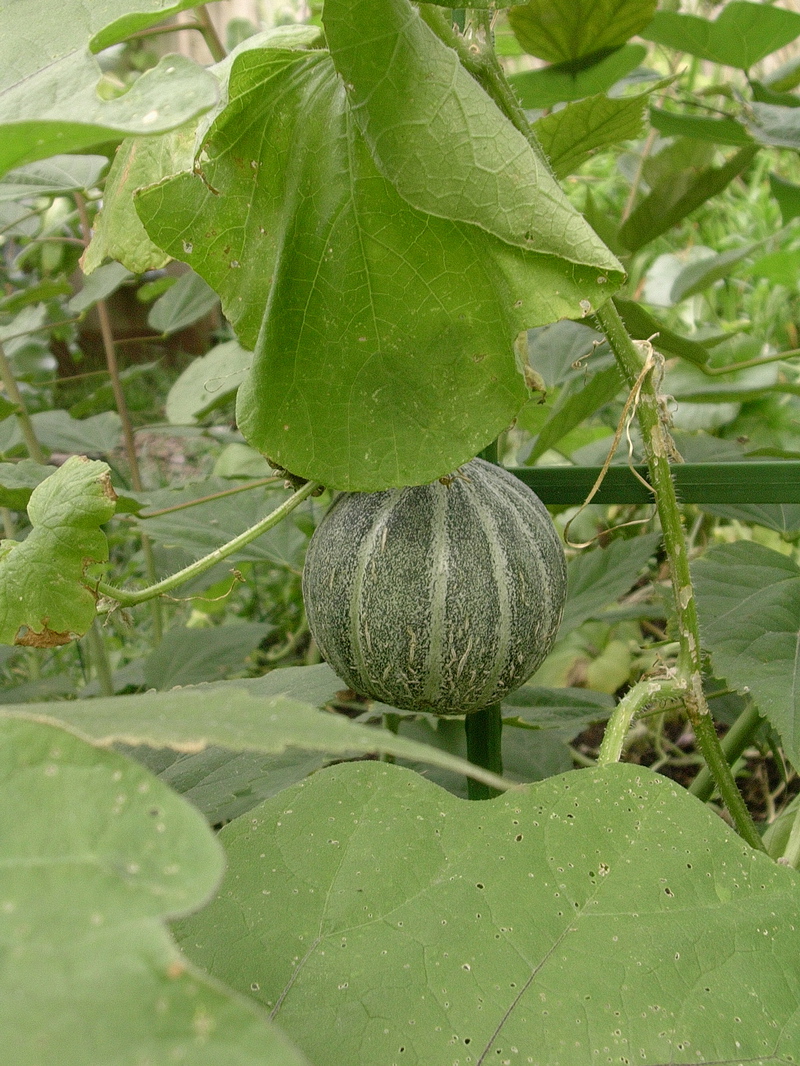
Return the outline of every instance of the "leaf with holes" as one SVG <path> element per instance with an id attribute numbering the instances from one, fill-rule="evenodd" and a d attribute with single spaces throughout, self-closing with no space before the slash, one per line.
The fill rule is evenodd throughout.
<path id="1" fill-rule="evenodd" d="M 434 1066 L 512 1061 L 559 1066 L 586 1066 L 599 1048 L 606 1062 L 627 1060 L 649 1066 L 671 1062 L 790 1062 L 800 1043 L 796 962 L 800 948 L 800 877 L 744 845 L 715 815 L 671 781 L 640 767 L 620 765 L 566 774 L 483 803 L 465 803 L 400 767 L 363 763 L 330 767 L 221 830 L 230 868 L 214 904 L 177 925 L 178 939 L 191 959 L 272 1010 L 276 1020 L 318 1066 L 372 1066 L 376 1063 Z"/>
<path id="2" fill-rule="evenodd" d="M 74 456 L 33 490 L 27 507 L 32 529 L 23 543 L 0 541 L 0 643 L 45 647 L 61 645 L 86 632 L 95 617 L 95 598 L 86 575 L 88 564 L 106 562 L 108 555 L 107 540 L 100 527 L 114 514 L 116 496 L 111 486 L 107 464 Z"/>

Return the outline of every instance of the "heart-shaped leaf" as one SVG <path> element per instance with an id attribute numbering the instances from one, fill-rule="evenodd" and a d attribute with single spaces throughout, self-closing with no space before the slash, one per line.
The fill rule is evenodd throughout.
<path id="1" fill-rule="evenodd" d="M 470 107 L 459 128 L 447 88 L 437 78 L 427 50 L 431 44 L 449 54 L 406 4 L 408 18 L 426 46 L 419 56 L 391 20 L 380 53 L 394 40 L 402 57 L 384 85 L 375 66 L 354 66 L 354 81 L 342 82 L 328 54 L 254 48 L 238 56 L 231 67 L 226 106 L 210 128 L 195 173 L 179 175 L 138 195 L 138 210 L 152 238 L 168 252 L 189 262 L 218 292 L 245 348 L 256 347 L 253 370 L 239 392 L 238 421 L 251 444 L 294 472 L 339 488 L 365 490 L 428 481 L 461 464 L 509 423 L 527 396 L 514 356 L 513 340 L 523 327 L 584 311 L 617 284 L 616 263 L 569 205 L 536 156 L 468 75 Z M 419 88 L 414 97 L 415 114 L 426 115 L 441 101 L 448 118 L 423 153 L 434 181 L 414 184 L 405 126 L 388 146 L 381 131 L 391 129 L 397 112 L 386 102 L 387 90 L 402 77 Z M 337 43 L 336 62 L 347 64 L 353 29 L 334 4 L 325 24 Z M 451 152 L 466 139 L 487 158 L 453 182 Z M 519 188 L 499 212 L 495 198 L 515 174 Z M 396 5 L 385 0 L 370 13 L 370 26 L 383 13 L 394 18 Z M 502 143 L 483 147 L 483 134 L 490 117 Z M 370 93 L 371 78 L 382 87 L 371 111 L 358 102 Z M 378 155 L 378 166 L 360 130 L 365 123 Z"/>
<path id="2" fill-rule="evenodd" d="M 178 924 L 178 938 L 190 958 L 269 1008 L 317 1066 L 372 1066 L 376 1063 L 439 1066 L 499 1062 L 581 1066 L 590 1062 L 699 1063 L 790 1062 L 800 1046 L 796 971 L 800 940 L 800 878 L 744 845 L 714 814 L 672 782 L 637 766 L 571 772 L 487 802 L 466 804 L 402 768 L 361 762 L 323 770 L 221 830 L 230 868 L 213 905 Z"/>

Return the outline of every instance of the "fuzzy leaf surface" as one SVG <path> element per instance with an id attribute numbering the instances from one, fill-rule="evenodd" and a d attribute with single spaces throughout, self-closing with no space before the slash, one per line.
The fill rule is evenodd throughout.
<path id="1" fill-rule="evenodd" d="M 0 723 L 0 794 L 5 815 L 0 826 L 4 859 L 0 880 L 3 898 L 2 931 L 7 957 L 0 983 L 0 1032 L 7 1061 L 26 1066 L 58 1061 L 65 1066 L 86 1066 L 88 1048 L 93 1062 L 128 1065 L 185 1061 L 202 1066 L 302 1066 L 306 1062 L 252 1005 L 210 981 L 183 960 L 165 926 L 165 919 L 200 907 L 218 884 L 224 860 L 218 844 L 196 811 L 134 762 L 114 753 L 97 749 L 62 729 L 40 723 L 6 720 Z"/>
<path id="2" fill-rule="evenodd" d="M 273 1010 L 275 1018 L 318 1066 L 374 1066 L 375 1062 L 433 1066 L 520 1059 L 555 1066 L 584 1066 L 600 1048 L 608 1062 L 626 1058 L 650 1066 L 689 1061 L 725 1064 L 790 1062 L 800 1039 L 796 961 L 800 945 L 799 875 L 752 851 L 712 813 L 669 780 L 632 765 L 574 771 L 484 803 L 464 803 L 401 767 L 363 763 L 330 767 L 229 825 L 220 835 L 230 866 L 217 898 L 204 912 L 178 923 L 178 938 L 191 959 Z"/>

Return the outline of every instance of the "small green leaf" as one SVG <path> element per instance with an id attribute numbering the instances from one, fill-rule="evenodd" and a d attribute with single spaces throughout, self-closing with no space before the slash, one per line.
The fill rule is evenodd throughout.
<path id="1" fill-rule="evenodd" d="M 166 400 L 166 414 L 168 421 L 174 425 L 190 424 L 201 420 L 212 410 L 232 398 L 253 363 L 253 353 L 242 348 L 236 340 L 224 342 L 214 347 L 205 355 L 194 360 L 181 374 L 171 387 Z"/>
<path id="2" fill-rule="evenodd" d="M 26 510 L 32 492 L 37 486 L 54 472 L 54 467 L 37 463 L 29 459 L 24 459 L 17 463 L 0 463 L 0 506 L 19 511 Z"/>
<path id="3" fill-rule="evenodd" d="M 90 274 L 107 258 L 116 259 L 135 274 L 162 268 L 171 257 L 150 240 L 135 210 L 133 195 L 138 188 L 156 182 L 169 175 L 191 167 L 194 144 L 195 123 L 191 123 L 160 137 L 128 137 L 120 146 L 115 156 L 104 188 L 103 207 L 94 222 L 92 239 L 82 259 L 83 272 Z"/>
<path id="4" fill-rule="evenodd" d="M 639 304 L 633 301 L 618 298 L 615 303 L 626 327 L 632 338 L 642 340 L 654 339 L 654 346 L 661 352 L 672 355 L 676 355 L 698 365 L 702 365 L 708 362 L 709 352 L 703 345 L 675 333 L 666 327 Z"/>
<path id="5" fill-rule="evenodd" d="M 83 287 L 68 303 L 68 309 L 73 313 L 83 313 L 100 301 L 105 299 L 118 289 L 121 285 L 133 277 L 130 271 L 120 263 L 114 262 L 100 267 L 89 277 L 84 278 Z"/>
<path id="6" fill-rule="evenodd" d="M 631 97 L 612 99 L 604 95 L 594 95 L 578 102 L 568 103 L 566 107 L 536 121 L 533 126 L 538 139 L 557 177 L 562 178 L 575 173 L 578 168 L 598 151 L 625 140 L 634 139 L 640 135 L 642 129 L 648 92 Z"/>
<path id="7" fill-rule="evenodd" d="M 656 13 L 657 0 L 529 0 L 525 5 L 512 8 L 508 17 L 514 33 L 525 51 L 548 62 L 561 65 L 566 68 L 578 60 L 617 49 L 646 27 Z"/>
<path id="8" fill-rule="evenodd" d="M 800 148 L 800 108 L 755 102 L 750 105 L 749 113 L 745 120 L 749 132 L 756 141 L 762 144 L 796 149 Z"/>
<path id="9" fill-rule="evenodd" d="M 760 710 L 770 721 L 781 737 L 789 758 L 794 762 L 800 758 L 800 693 L 796 683 L 800 662 L 800 569 L 790 557 L 753 542 L 741 541 L 711 549 L 693 568 L 703 644 L 711 654 L 716 674 L 741 691 L 749 691 Z"/>
<path id="10" fill-rule="evenodd" d="M 4 395 L 0 394 L 0 421 L 3 421 L 20 410 L 18 405 L 6 399 Z"/>
<path id="11" fill-rule="evenodd" d="M 94 188 L 103 170 L 109 165 L 106 156 L 84 155 L 59 155 L 7 172 L 0 181 L 0 202 Z"/>
<path id="12" fill-rule="evenodd" d="M 769 178 L 771 192 L 777 201 L 780 209 L 782 222 L 785 224 L 800 216 L 800 186 L 784 179 L 775 173 L 770 173 Z"/>
<path id="13" fill-rule="evenodd" d="M 774 284 L 779 284 L 792 288 L 797 285 L 800 275 L 800 250 L 788 250 L 769 253 L 758 258 L 752 265 L 751 272 L 753 276 L 764 278 Z"/>
<path id="14" fill-rule="evenodd" d="M 631 538 L 614 540 L 607 548 L 584 551 L 571 560 L 568 566 L 568 595 L 559 635 L 563 637 L 587 620 L 598 616 L 606 608 L 615 602 L 635 584 L 654 552 L 660 540 L 660 534 L 655 533 Z"/>
<path id="15" fill-rule="evenodd" d="M 181 276 L 175 285 L 171 286 L 153 305 L 148 316 L 148 326 L 164 335 L 169 335 L 192 325 L 209 313 L 216 307 L 219 297 L 203 278 L 193 271 L 189 271 Z"/>
<path id="16" fill-rule="evenodd" d="M 557 446 L 564 437 L 606 404 L 615 398 L 622 386 L 622 378 L 616 366 L 612 365 L 591 375 L 589 379 L 567 395 L 564 401 L 557 404 L 550 418 L 539 432 L 527 460 L 531 465 L 549 449 Z"/>
<path id="17" fill-rule="evenodd" d="M 622 226 L 619 233 L 620 238 L 631 251 L 635 251 L 667 231 L 719 192 L 748 167 L 759 150 L 755 145 L 742 148 L 721 167 L 707 167 L 698 172 L 688 168 L 681 174 L 671 173 L 656 182 L 649 193 L 637 206 Z"/>
<path id="18" fill-rule="evenodd" d="M 3 808 L 2 933 L 7 955 L 0 984 L 0 1033 L 6 1058 L 16 1066 L 36 1066 L 57 1061 L 65 1066 L 107 1063 L 144 1063 L 191 1062 L 193 1066 L 303 1066 L 306 1062 L 268 1022 L 265 1014 L 194 969 L 182 958 L 165 926 L 165 920 L 202 906 L 218 883 L 223 867 L 222 850 L 197 811 L 130 759 L 97 748 L 50 724 L 10 720 L 0 722 L 0 796 Z"/>
<path id="19" fill-rule="evenodd" d="M 713 813 L 672 782 L 637 765 L 571 772 L 484 803 L 465 803 L 401 767 L 362 762 L 325 769 L 223 829 L 219 835 L 228 855 L 229 870 L 214 904 L 178 924 L 178 937 L 191 958 L 268 1008 L 317 1066 L 363 1066 L 404 1062 L 434 1066 L 532 1058 L 537 1065 L 586 1066 L 597 1048 L 610 1048 L 605 1057 L 650 1063 L 791 1061 L 799 1038 L 794 976 L 800 944 L 799 876 L 749 848 Z M 319 1004 L 329 1004 L 330 1024 L 308 1025 Z"/>
<path id="20" fill-rule="evenodd" d="M 659 108 L 650 106 L 650 121 L 654 128 L 665 136 L 696 138 L 718 144 L 740 147 L 752 143 L 753 139 L 742 124 L 730 117 L 716 118 L 705 116 L 679 114 Z"/>
<path id="21" fill-rule="evenodd" d="M 680 272 L 673 283 L 670 295 L 672 303 L 676 303 L 706 289 L 716 281 L 730 276 L 741 262 L 751 256 L 759 244 L 754 242 L 696 262 L 690 263 Z"/>
<path id="22" fill-rule="evenodd" d="M 746 70 L 766 56 L 792 42 L 800 33 L 800 14 L 768 4 L 751 3 L 746 0 L 730 0 L 713 22 L 695 15 L 664 11 L 660 11 L 641 34 L 645 39 L 718 63 Z"/>
<path id="23" fill-rule="evenodd" d="M 0 643 L 47 647 L 63 644 L 86 632 L 95 617 L 95 598 L 84 574 L 89 563 L 106 561 L 108 557 L 107 539 L 99 527 L 115 513 L 115 499 L 106 464 L 74 456 L 32 491 L 28 508 L 32 529 L 26 540 L 19 544 L 7 541 L 0 542 Z"/>
<path id="24" fill-rule="evenodd" d="M 647 54 L 647 48 L 638 44 L 624 46 L 587 69 L 576 72 L 568 72 L 556 67 L 549 67 L 510 75 L 508 79 L 525 107 L 531 109 L 541 109 L 550 107 L 557 103 L 572 101 L 605 92 L 639 66 Z"/>

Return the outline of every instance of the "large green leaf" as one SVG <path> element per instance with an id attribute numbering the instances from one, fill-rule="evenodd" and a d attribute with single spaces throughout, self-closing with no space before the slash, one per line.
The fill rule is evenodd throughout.
<path id="1" fill-rule="evenodd" d="M 619 265 L 593 233 L 549 173 L 541 157 L 514 126 L 503 118 L 496 106 L 461 65 L 454 52 L 445 46 L 414 13 L 408 0 L 326 0 L 325 27 L 334 65 L 346 85 L 350 110 L 381 172 L 410 205 L 433 216 L 474 224 L 515 247 L 556 257 L 603 272 L 619 270 Z"/>
<path id="2" fill-rule="evenodd" d="M 251 443 L 292 471 L 339 488 L 366 489 L 428 481 L 468 459 L 512 419 L 527 395 L 513 355 L 513 339 L 524 326 L 581 312 L 581 302 L 603 299 L 619 280 L 614 261 L 570 207 L 543 164 L 466 74 L 463 112 L 435 69 L 421 76 L 433 58 L 462 87 L 455 60 L 408 8 L 414 47 L 418 36 L 423 50 L 394 65 L 384 84 L 373 65 L 355 72 L 365 83 L 352 90 L 340 80 L 327 54 L 251 48 L 232 63 L 227 106 L 208 131 L 198 173 L 180 175 L 139 195 L 138 210 L 154 241 L 190 264 L 216 289 L 244 347 L 256 347 L 253 371 L 239 392 L 238 422 Z M 410 75 L 417 79 L 406 104 L 429 125 L 438 101 L 447 120 L 425 150 L 425 183 L 402 153 L 411 151 L 410 130 L 403 122 L 390 139 L 397 104 L 388 91 Z M 475 137 L 481 165 L 472 178 L 452 183 L 454 147 Z M 329 35 L 338 43 L 337 62 L 348 62 L 348 29 L 338 25 L 327 10 Z M 379 161 L 403 194 L 381 175 L 359 130 L 360 121 L 378 141 Z M 393 4 L 371 5 L 369 25 L 385 7 L 390 36 L 379 42 L 381 56 L 390 41 L 409 47 L 388 22 Z M 371 77 L 376 80 L 374 109 L 357 103 L 369 90 Z M 519 177 L 520 190 L 510 193 L 507 171 Z"/>
<path id="3" fill-rule="evenodd" d="M 64 730 L 38 723 L 8 720 L 0 723 L 0 795 L 2 799 L 2 937 L 5 958 L 0 987 L 0 1034 L 6 1059 L 15 1066 L 40 1066 L 57 1061 L 65 1066 L 107 1063 L 129 1066 L 184 1061 L 197 1066 L 299 1066 L 307 1061 L 267 1021 L 266 1014 L 196 971 L 180 955 L 163 922 L 203 905 L 220 879 L 223 863 L 221 849 L 197 812 L 135 763 L 114 753 L 98 750 Z"/>
<path id="4" fill-rule="evenodd" d="M 766 56 L 792 42 L 800 33 L 800 14 L 768 4 L 753 3 L 746 0 L 730 0 L 713 22 L 695 15 L 664 11 L 660 11 L 641 34 L 645 38 L 673 49 L 691 54 L 710 61 L 746 70 Z"/>
<path id="5" fill-rule="evenodd" d="M 656 13 L 657 0 L 528 0 L 527 4 L 512 8 L 508 17 L 515 34 L 525 51 L 549 62 L 579 69 L 578 61 L 618 48 L 646 27 Z"/>
<path id="6" fill-rule="evenodd" d="M 711 654 L 716 674 L 738 689 L 749 691 L 759 708 L 780 735 L 789 757 L 795 764 L 800 758 L 800 692 L 796 683 L 800 664 L 800 569 L 791 558 L 753 542 L 742 541 L 712 549 L 693 566 L 703 645 Z"/>
<path id="7" fill-rule="evenodd" d="M 344 716 L 318 710 L 309 703 L 279 693 L 264 697 L 255 682 L 228 681 L 194 687 L 188 686 L 168 692 L 78 700 L 59 703 L 25 703 L 23 715 L 58 722 L 102 744 L 121 742 L 193 753 L 212 747 L 279 755 L 291 748 L 343 756 L 385 754 L 423 762 L 481 780 L 494 787 L 508 785 L 494 774 L 448 754 L 393 734 L 388 730 L 353 722 Z M 295 674 L 288 687 L 296 691 L 299 683 Z M 313 684 L 319 686 L 319 673 L 314 675 Z M 10 704 L 4 713 L 16 713 Z M 325 686 L 329 675 L 323 673 Z"/>
<path id="8" fill-rule="evenodd" d="M 375 1066 L 376 1062 L 433 1066 L 496 1062 L 583 1066 L 590 1062 L 687 1063 L 789 1063 L 800 1045 L 797 958 L 800 947 L 798 875 L 748 848 L 719 818 L 669 780 L 632 765 L 572 772 L 489 802 L 466 804 L 402 768 L 364 763 L 326 769 L 221 830 L 230 866 L 216 901 L 202 913 L 178 923 L 178 937 L 189 957 L 265 1005 L 318 1066 Z"/>
<path id="9" fill-rule="evenodd" d="M 66 643 L 87 631 L 95 616 L 95 598 L 85 574 L 88 564 L 108 560 L 108 544 L 100 528 L 115 512 L 115 497 L 105 463 L 74 456 L 32 491 L 28 507 L 32 530 L 23 542 L 0 541 L 0 643 L 50 647 Z"/>

